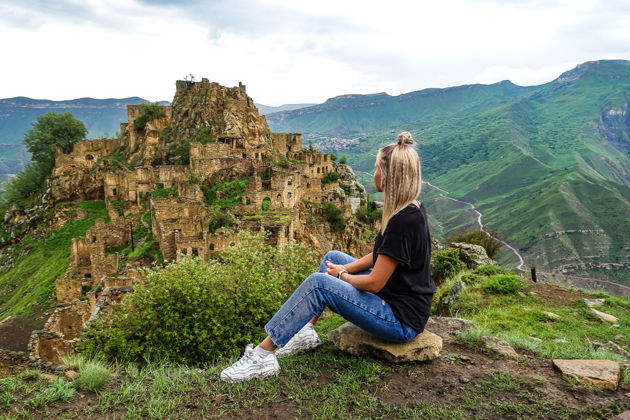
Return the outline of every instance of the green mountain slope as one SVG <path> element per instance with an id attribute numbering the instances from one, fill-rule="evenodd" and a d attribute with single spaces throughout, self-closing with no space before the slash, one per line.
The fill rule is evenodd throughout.
<path id="1" fill-rule="evenodd" d="M 434 116 L 455 114 L 464 110 L 479 107 L 486 107 L 503 103 L 530 91 L 534 88 L 517 86 L 508 81 L 505 81 L 490 85 L 468 85 L 443 89 L 429 89 L 393 96 L 382 93 L 367 95 L 344 95 L 329 99 L 323 104 L 289 111 L 270 114 L 266 116 L 272 130 L 282 132 L 302 132 L 308 134 L 339 136 L 347 136 L 396 127 L 407 122 L 426 120 Z"/>
<path id="2" fill-rule="evenodd" d="M 342 152 L 368 185 L 377 147 L 393 140 L 396 131 L 409 130 L 419 139 L 425 179 L 449 192 L 451 196 L 474 204 L 483 213 L 485 225 L 499 229 L 511 244 L 522 251 L 526 264 L 547 272 L 557 270 L 609 279 L 630 285 L 630 215 L 630 118 L 627 105 L 630 99 L 630 61 L 598 61 L 585 63 L 544 85 L 511 91 L 503 96 L 497 94 L 498 85 L 476 86 L 475 95 L 461 95 L 451 101 L 448 107 L 433 108 L 414 121 L 405 122 L 403 118 L 392 118 L 392 128 L 386 127 L 387 121 L 380 121 L 381 130 L 360 132 L 364 140 Z M 439 233 L 445 235 L 459 229 L 477 227 L 476 217 L 466 206 L 440 197 L 437 190 L 427 187 L 424 197 Z M 334 123 L 316 127 L 321 132 L 353 132 L 359 135 L 360 126 L 351 123 L 346 131 Z M 351 110 L 355 122 L 377 113 L 378 106 L 356 107 Z M 346 106 L 338 110 L 337 121 L 343 121 L 350 112 Z M 310 130 L 316 118 L 309 117 L 301 131 Z M 383 104 L 383 120 L 389 117 L 390 104 Z M 328 108 L 321 117 L 332 121 L 333 110 Z M 509 252 L 503 262 L 509 262 Z M 297 132 L 301 127 L 291 126 Z"/>

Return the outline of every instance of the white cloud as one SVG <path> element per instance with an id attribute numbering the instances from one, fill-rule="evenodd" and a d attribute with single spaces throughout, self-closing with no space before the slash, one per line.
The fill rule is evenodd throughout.
<path id="1" fill-rule="evenodd" d="M 0 97 L 25 96 L 54 99 L 82 97 L 120 97 L 136 95 L 152 100 L 173 98 L 175 80 L 191 73 L 226 85 L 247 84 L 249 94 L 258 102 L 272 105 L 300 102 L 319 102 L 342 93 L 368 93 L 386 91 L 392 95 L 428 87 L 443 87 L 469 83 L 493 83 L 507 78 L 520 85 L 545 83 L 584 60 L 630 57 L 630 8 L 622 1 L 479 1 L 468 0 L 432 1 L 391 0 L 387 3 L 371 0 L 325 0 L 313 1 L 271 0 L 195 1 L 143 0 L 80 1 L 8 0 L 0 6 L 0 40 L 0 54 L 5 58 L 0 88 Z"/>

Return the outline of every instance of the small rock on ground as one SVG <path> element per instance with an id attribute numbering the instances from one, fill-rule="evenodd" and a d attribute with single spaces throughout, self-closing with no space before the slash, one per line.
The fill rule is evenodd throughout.
<path id="1" fill-rule="evenodd" d="M 73 381 L 77 379 L 79 376 L 78 372 L 77 372 L 73 370 L 69 370 L 64 372 L 64 376 L 69 380 Z"/>
<path id="2" fill-rule="evenodd" d="M 628 410 L 612 418 L 612 420 L 630 420 L 630 410 Z"/>
<path id="3" fill-rule="evenodd" d="M 575 360 L 553 359 L 553 365 L 565 375 L 577 377 L 580 382 L 597 386 L 604 389 L 611 390 L 616 390 L 618 386 L 620 378 L 620 367 L 619 363 L 608 360 Z"/>
<path id="4" fill-rule="evenodd" d="M 541 312 L 549 318 L 554 319 L 560 319 L 560 316 L 552 312 L 546 311 Z"/>
<path id="5" fill-rule="evenodd" d="M 600 320 L 614 324 L 618 324 L 618 318 L 614 317 L 614 316 L 597 310 L 593 308 L 590 308 L 591 312 L 595 314 Z"/>
<path id="6" fill-rule="evenodd" d="M 481 339 L 486 348 L 490 349 L 506 357 L 516 359 L 514 358 L 518 358 L 518 353 L 505 341 L 496 337 L 489 336 L 485 336 L 481 338 Z"/>
<path id="7" fill-rule="evenodd" d="M 605 303 L 605 299 L 602 298 L 598 299 L 591 299 L 583 298 L 584 301 L 589 308 L 592 308 L 596 306 L 600 306 L 604 304 Z"/>
<path id="8" fill-rule="evenodd" d="M 442 338 L 426 330 L 407 343 L 397 343 L 385 341 L 380 339 L 349 322 L 348 322 L 329 332 L 328 337 L 338 349 L 354 355 L 362 356 L 366 355 L 396 363 L 414 361 L 425 361 L 434 359 L 438 357 L 442 346 Z"/>

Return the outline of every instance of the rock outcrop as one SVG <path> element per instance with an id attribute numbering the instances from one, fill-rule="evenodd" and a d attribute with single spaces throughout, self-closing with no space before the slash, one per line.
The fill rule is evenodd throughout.
<path id="1" fill-rule="evenodd" d="M 438 357 L 442 347 L 442 338 L 426 330 L 407 343 L 395 343 L 382 340 L 363 330 L 351 323 L 348 322 L 329 332 L 328 337 L 338 349 L 349 353 L 353 355 L 361 356 L 365 355 L 397 363 L 403 362 L 422 361 L 432 360 Z"/>
<path id="2" fill-rule="evenodd" d="M 617 390 L 621 375 L 619 363 L 608 360 L 573 360 L 553 359 L 553 365 L 565 375 L 571 377 L 576 377 L 580 382 L 592 385 L 609 390 Z"/>

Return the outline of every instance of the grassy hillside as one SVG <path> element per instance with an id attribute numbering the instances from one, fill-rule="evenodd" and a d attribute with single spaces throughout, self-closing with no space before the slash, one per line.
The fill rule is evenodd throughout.
<path id="1" fill-rule="evenodd" d="M 71 245 L 73 238 L 84 236 L 87 229 L 93 226 L 97 218 L 108 218 L 104 202 L 100 201 L 76 203 L 78 207 L 88 212 L 88 218 L 70 220 L 60 228 L 50 231 L 39 230 L 32 234 L 27 235 L 19 244 L 4 250 L 1 256 L 0 267 L 0 319 L 10 315 L 28 314 L 33 308 L 34 303 L 48 308 L 54 301 L 54 290 L 55 280 L 64 274 L 70 262 Z"/>

